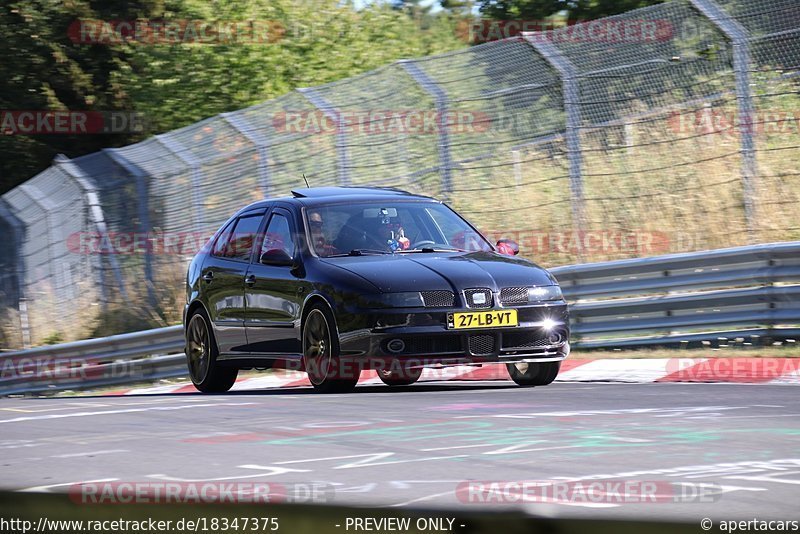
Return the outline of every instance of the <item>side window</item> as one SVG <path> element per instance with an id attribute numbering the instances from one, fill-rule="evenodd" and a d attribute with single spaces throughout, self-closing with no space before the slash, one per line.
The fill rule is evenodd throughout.
<path id="1" fill-rule="evenodd" d="M 263 215 L 240 217 L 237 222 L 230 238 L 223 252 L 222 257 L 238 260 L 246 261 L 250 260 L 253 244 L 263 217 Z"/>
<path id="2" fill-rule="evenodd" d="M 232 230 L 235 224 L 235 221 L 233 221 L 222 231 L 213 246 L 211 254 L 216 257 L 225 257 L 225 250 L 227 249 L 231 236 Z"/>
<path id="3" fill-rule="evenodd" d="M 290 256 L 294 256 L 295 244 L 288 220 L 284 215 L 277 213 L 272 216 L 266 230 L 260 253 L 262 254 L 270 250 L 278 249 L 283 250 Z"/>

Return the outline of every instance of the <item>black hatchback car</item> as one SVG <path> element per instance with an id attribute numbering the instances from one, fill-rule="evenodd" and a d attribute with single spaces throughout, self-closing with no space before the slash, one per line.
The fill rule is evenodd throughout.
<path id="1" fill-rule="evenodd" d="M 233 385 L 239 369 L 276 367 L 304 370 L 317 391 L 345 392 L 355 387 L 362 369 L 372 368 L 387 385 L 406 385 L 416 381 L 425 367 L 506 363 L 511 378 L 519 385 L 547 385 L 555 379 L 563 359 L 569 354 L 568 308 L 554 276 L 532 262 L 514 257 L 519 247 L 506 239 L 492 245 L 471 225 L 439 200 L 391 189 L 363 188 L 311 188 L 294 191 L 292 197 L 255 202 L 228 219 L 190 264 L 187 277 L 187 302 L 184 314 L 187 360 L 193 384 L 202 392 L 224 392 Z"/>

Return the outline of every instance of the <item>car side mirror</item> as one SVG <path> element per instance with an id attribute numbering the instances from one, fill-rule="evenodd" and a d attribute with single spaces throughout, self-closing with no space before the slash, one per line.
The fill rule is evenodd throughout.
<path id="1" fill-rule="evenodd" d="M 501 254 L 508 255 L 519 255 L 519 245 L 514 241 L 510 239 L 499 239 L 496 244 L 497 251 Z"/>
<path id="2" fill-rule="evenodd" d="M 275 266 L 294 266 L 294 259 L 283 249 L 270 249 L 260 255 L 259 261 L 261 264 Z"/>

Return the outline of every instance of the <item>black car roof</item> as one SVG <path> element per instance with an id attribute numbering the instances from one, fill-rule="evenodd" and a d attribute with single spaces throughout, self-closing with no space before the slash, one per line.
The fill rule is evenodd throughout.
<path id="1" fill-rule="evenodd" d="M 413 194 L 399 189 L 391 188 L 365 187 L 316 187 L 314 188 L 305 188 L 292 190 L 292 197 L 283 197 L 267 199 L 253 203 L 242 209 L 239 213 L 252 209 L 263 207 L 277 201 L 281 201 L 305 205 L 314 205 L 334 201 L 361 201 L 385 198 L 393 198 L 399 200 L 435 201 L 435 199 L 426 196 Z"/>

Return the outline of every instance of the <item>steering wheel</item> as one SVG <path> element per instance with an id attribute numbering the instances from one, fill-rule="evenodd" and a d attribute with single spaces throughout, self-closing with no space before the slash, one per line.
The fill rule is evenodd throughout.
<path id="1" fill-rule="evenodd" d="M 410 245 L 409 249 L 414 249 L 422 247 L 424 245 L 435 245 L 436 243 L 435 241 L 431 240 L 420 240 Z"/>

